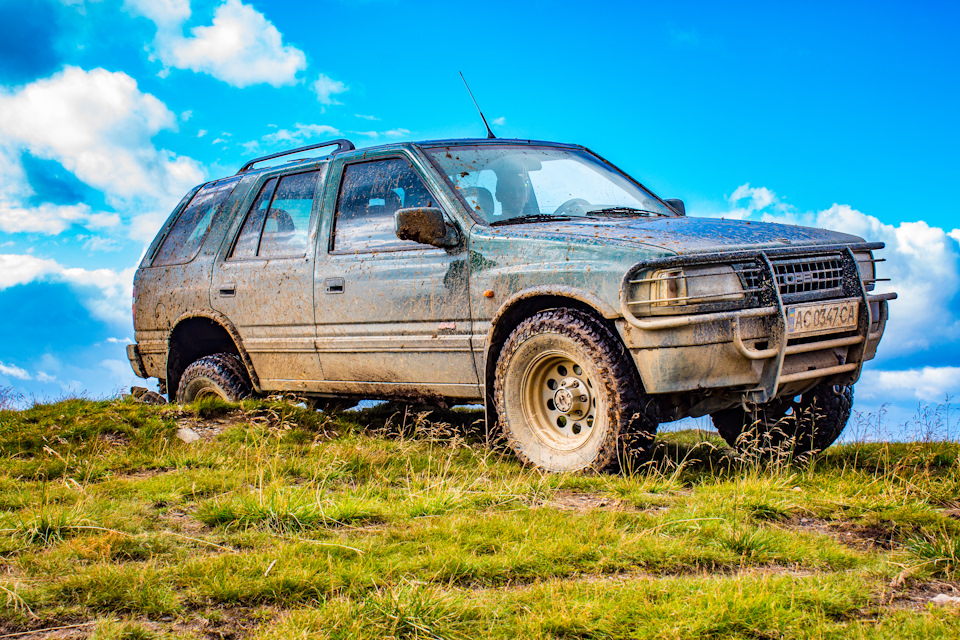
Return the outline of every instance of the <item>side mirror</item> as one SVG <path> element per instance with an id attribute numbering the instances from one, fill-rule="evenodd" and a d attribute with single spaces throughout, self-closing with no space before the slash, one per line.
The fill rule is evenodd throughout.
<path id="1" fill-rule="evenodd" d="M 685 216 L 685 207 L 684 203 L 682 199 L 670 198 L 672 199 L 664 199 L 664 202 L 671 206 L 675 210 L 682 216 Z"/>
<path id="2" fill-rule="evenodd" d="M 438 247 L 445 248 L 456 246 L 460 241 L 460 234 L 456 227 L 451 223 L 447 221 L 441 209 L 430 207 L 399 208 L 394 215 L 396 236 L 402 240 L 409 240 Z"/>

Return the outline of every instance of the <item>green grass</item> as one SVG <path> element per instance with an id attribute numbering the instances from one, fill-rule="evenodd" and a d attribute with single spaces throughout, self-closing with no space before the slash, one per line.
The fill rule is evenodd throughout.
<path id="1" fill-rule="evenodd" d="M 695 431 L 662 435 L 651 462 L 627 461 L 621 474 L 546 475 L 521 467 L 502 447 L 486 448 L 479 412 L 414 409 L 390 404 L 334 417 L 278 400 L 151 407 L 124 401 L 65 400 L 16 412 L 0 406 L 0 603 L 0 635 L 77 624 L 80 633 L 100 638 L 750 638 L 851 638 L 956 637 L 960 630 L 960 608 L 927 605 L 934 593 L 960 593 L 960 445 L 945 442 L 852 444 L 836 446 L 807 466 L 738 461 L 714 434 Z M 217 433 L 189 446 L 175 437 L 180 425 Z"/>

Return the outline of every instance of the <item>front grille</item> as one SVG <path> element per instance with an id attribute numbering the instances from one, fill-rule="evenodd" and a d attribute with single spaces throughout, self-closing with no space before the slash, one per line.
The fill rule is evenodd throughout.
<path id="1" fill-rule="evenodd" d="M 780 295 L 788 297 L 812 293 L 840 293 L 843 285 L 843 261 L 840 255 L 834 255 L 783 258 L 771 260 Z M 756 263 L 741 264 L 737 269 L 741 276 L 745 288 L 754 289 L 761 287 L 763 277 L 761 268 Z"/>
<path id="2" fill-rule="evenodd" d="M 843 280 L 843 269 L 841 257 L 837 255 L 829 255 L 795 259 L 772 260 L 772 264 L 781 296 L 842 288 Z"/>

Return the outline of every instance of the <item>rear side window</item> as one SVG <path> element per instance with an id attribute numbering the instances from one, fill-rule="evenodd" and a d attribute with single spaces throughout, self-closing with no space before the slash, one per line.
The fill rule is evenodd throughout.
<path id="1" fill-rule="evenodd" d="M 208 234 L 215 216 L 223 203 L 229 196 L 238 181 L 232 180 L 211 184 L 200 189 L 179 216 L 160 247 L 152 264 L 156 266 L 161 266 L 187 263 L 195 258 Z"/>
<path id="2" fill-rule="evenodd" d="M 229 258 L 233 259 L 287 257 L 305 257 L 308 247 L 308 234 L 319 171 L 314 171 L 282 177 L 278 180 L 274 178 L 265 183 L 248 213 Z"/>

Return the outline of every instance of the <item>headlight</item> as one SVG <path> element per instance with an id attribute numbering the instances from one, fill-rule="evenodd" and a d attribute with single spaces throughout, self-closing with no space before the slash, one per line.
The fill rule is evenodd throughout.
<path id="1" fill-rule="evenodd" d="M 630 281 L 628 304 L 637 316 L 655 314 L 684 312 L 693 313 L 707 311 L 717 308 L 738 308 L 746 298 L 737 275 L 731 265 L 693 265 L 689 266 L 643 271 Z"/>
<path id="2" fill-rule="evenodd" d="M 874 290 L 876 281 L 876 277 L 875 260 L 871 252 L 855 252 L 854 257 L 857 263 L 861 281 L 863 281 L 865 290 L 869 292 Z"/>

